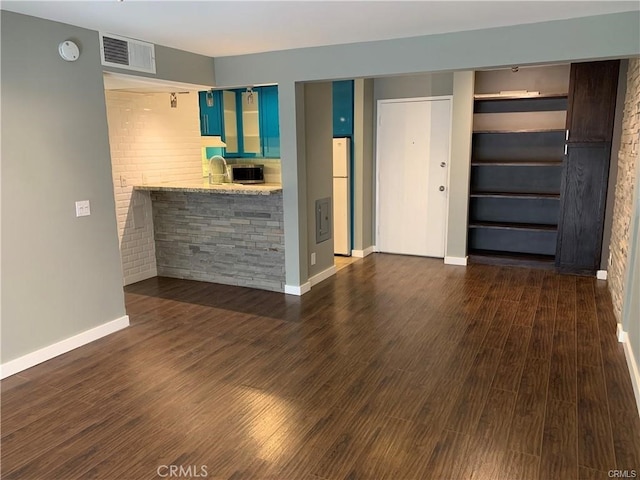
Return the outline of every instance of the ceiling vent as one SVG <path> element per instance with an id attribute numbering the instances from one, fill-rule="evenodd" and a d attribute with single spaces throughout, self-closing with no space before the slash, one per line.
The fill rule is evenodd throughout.
<path id="1" fill-rule="evenodd" d="M 112 67 L 149 73 L 156 73 L 155 56 L 155 52 L 153 44 L 111 34 L 104 34 L 100 33 L 100 45 L 102 65 Z"/>

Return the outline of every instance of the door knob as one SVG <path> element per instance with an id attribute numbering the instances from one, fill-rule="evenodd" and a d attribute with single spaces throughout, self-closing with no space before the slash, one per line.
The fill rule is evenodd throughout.
<path id="1" fill-rule="evenodd" d="M 445 192 L 445 187 L 441 185 L 439 188 L 439 191 L 443 192 L 444 190 Z"/>
<path id="2" fill-rule="evenodd" d="M 445 162 L 441 162 L 440 165 L 443 169 L 446 165 L 446 164 Z"/>

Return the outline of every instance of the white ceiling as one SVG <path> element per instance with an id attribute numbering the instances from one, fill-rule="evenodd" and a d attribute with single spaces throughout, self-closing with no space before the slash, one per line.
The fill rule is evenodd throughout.
<path id="1" fill-rule="evenodd" d="M 479 29 L 636 10 L 640 9 L 639 1 L 343 1 L 201 1 L 95 0 L 91 1 L 2 1 L 0 9 L 7 10 L 137 39 L 215 57 L 305 47 L 407 37 L 439 33 Z"/>

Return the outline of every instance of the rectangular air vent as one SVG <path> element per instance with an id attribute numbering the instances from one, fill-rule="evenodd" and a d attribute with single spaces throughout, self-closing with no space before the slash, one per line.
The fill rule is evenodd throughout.
<path id="1" fill-rule="evenodd" d="M 154 44 L 110 34 L 100 34 L 100 45 L 102 65 L 131 70 L 152 73 L 156 73 Z"/>

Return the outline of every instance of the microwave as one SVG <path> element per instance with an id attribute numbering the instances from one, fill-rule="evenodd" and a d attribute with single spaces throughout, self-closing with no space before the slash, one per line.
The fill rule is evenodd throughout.
<path id="1" fill-rule="evenodd" d="M 265 183 L 264 176 L 264 165 L 258 164 L 238 164 L 234 165 L 229 165 L 231 176 L 231 183 L 250 184 L 254 184 Z"/>

